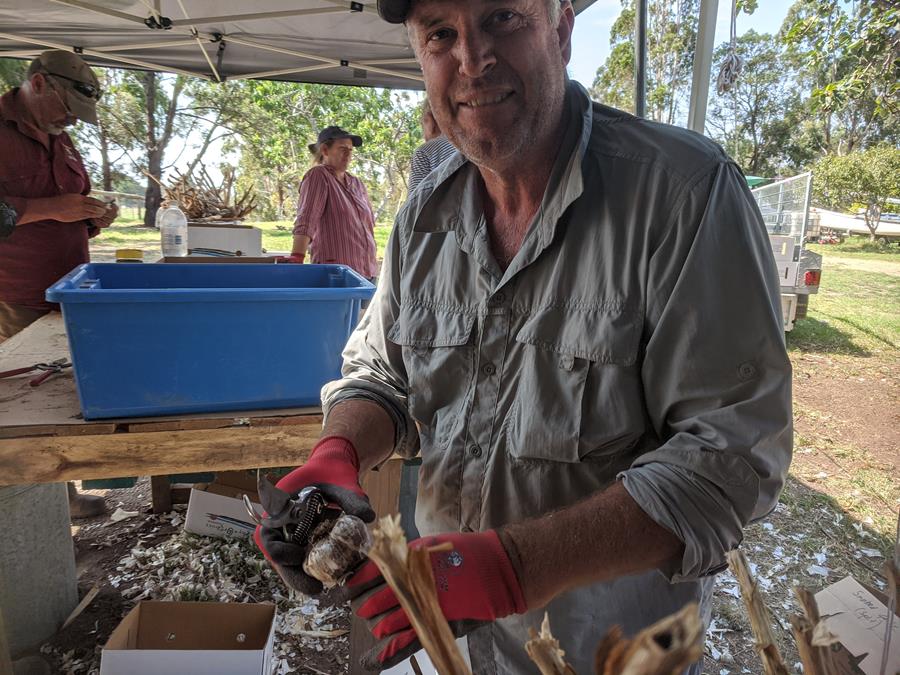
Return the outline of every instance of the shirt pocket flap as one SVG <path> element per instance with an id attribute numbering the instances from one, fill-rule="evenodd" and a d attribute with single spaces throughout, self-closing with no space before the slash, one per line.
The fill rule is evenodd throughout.
<path id="1" fill-rule="evenodd" d="M 400 315 L 389 331 L 388 338 L 394 343 L 401 346 L 425 348 L 460 346 L 469 342 L 476 315 L 416 305 L 406 305 L 401 308 Z"/>
<path id="2" fill-rule="evenodd" d="M 636 362 L 639 343 L 640 320 L 637 313 L 621 309 L 599 310 L 578 310 L 567 307 L 554 307 L 535 311 L 526 321 L 515 337 L 518 342 L 532 345 L 561 355 L 562 359 L 580 358 L 599 363 L 629 366 Z"/>

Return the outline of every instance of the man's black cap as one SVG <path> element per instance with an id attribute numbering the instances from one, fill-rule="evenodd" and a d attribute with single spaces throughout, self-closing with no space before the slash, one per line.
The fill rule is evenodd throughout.
<path id="1" fill-rule="evenodd" d="M 397 24 L 404 22 L 411 7 L 412 0 L 377 0 L 377 9 L 380 16 L 387 22 Z"/>
<path id="2" fill-rule="evenodd" d="M 315 154 L 321 144 L 328 141 L 346 138 L 351 139 L 353 147 L 360 147 L 363 142 L 361 137 L 357 135 L 351 134 L 337 126 L 328 126 L 320 131 L 317 142 L 309 145 L 308 148 L 311 153 Z"/>

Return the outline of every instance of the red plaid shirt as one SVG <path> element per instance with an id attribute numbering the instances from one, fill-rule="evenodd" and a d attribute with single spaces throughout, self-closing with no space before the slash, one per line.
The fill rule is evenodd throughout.
<path id="1" fill-rule="evenodd" d="M 22 213 L 27 199 L 52 197 L 69 193 L 86 194 L 90 193 L 90 182 L 79 154 L 66 133 L 49 136 L 49 147 L 44 146 L 32 129 L 21 122 L 21 112 L 17 97 L 18 89 L 14 89 L 0 97 L 0 199 Z M 44 300 L 45 290 L 78 265 L 89 260 L 88 221 L 65 223 L 52 220 L 44 220 L 17 226 L 9 237 L 0 239 L 0 301 L 36 309 L 50 309 L 55 307 Z"/>
<path id="2" fill-rule="evenodd" d="M 332 168 L 326 165 L 317 165 L 308 171 L 301 182 L 298 209 L 293 232 L 310 237 L 311 259 L 312 263 L 335 263 L 347 265 L 366 278 L 372 278 L 377 275 L 376 252 L 374 237 L 374 216 L 365 185 L 357 178 L 347 173 L 343 184 L 336 177 Z"/>

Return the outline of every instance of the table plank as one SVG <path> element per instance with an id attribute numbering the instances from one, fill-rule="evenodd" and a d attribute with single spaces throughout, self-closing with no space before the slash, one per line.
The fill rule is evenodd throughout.
<path id="1" fill-rule="evenodd" d="M 321 421 L 311 415 L 308 423 L 285 426 L 253 427 L 242 426 L 219 429 L 144 432 L 83 436 L 13 438 L 0 440 L 0 486 L 73 480 L 217 471 L 265 467 L 295 466 L 304 462 L 321 434 Z"/>

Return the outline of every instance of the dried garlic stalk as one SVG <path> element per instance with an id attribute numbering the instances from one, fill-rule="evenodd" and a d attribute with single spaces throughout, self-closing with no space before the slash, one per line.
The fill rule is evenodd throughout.
<path id="1" fill-rule="evenodd" d="M 442 675 L 472 675 L 470 670 L 459 650 L 452 632 L 439 605 L 429 554 L 437 549 L 409 549 L 400 522 L 399 515 L 393 516 L 382 517 L 372 533 L 373 543 L 368 555 L 377 565 L 389 586 L 393 589 L 412 626 L 438 672 Z"/>
<path id="2" fill-rule="evenodd" d="M 757 583 L 750 573 L 745 556 L 740 550 L 729 551 L 727 555 L 730 568 L 739 583 L 743 600 L 749 614 L 753 633 L 756 640 L 755 647 L 761 658 L 766 675 L 787 675 L 788 671 L 784 664 L 771 629 L 770 616 L 767 608 L 762 600 Z"/>
<path id="3" fill-rule="evenodd" d="M 836 636 L 830 633 L 825 622 L 821 620 L 817 605 L 812 592 L 796 585 L 794 590 L 803 611 L 801 615 L 790 615 L 790 621 L 805 675 L 836 675 L 839 671 L 833 660 L 829 646 L 838 641 Z"/>
<path id="4" fill-rule="evenodd" d="M 542 675 L 576 675 L 574 670 L 564 659 L 565 652 L 559 646 L 559 641 L 551 634 L 548 614 L 545 612 L 544 618 L 541 625 L 541 629 L 539 635 L 532 626 L 529 630 L 531 639 L 525 643 L 525 648 L 529 657 L 538 667 Z"/>
<path id="5" fill-rule="evenodd" d="M 704 630 L 697 603 L 691 603 L 678 612 L 667 617 L 645 629 L 631 640 L 624 638 L 621 629 L 617 626 L 610 630 L 600 643 L 595 658 L 595 672 L 599 675 L 677 675 L 702 657 Z"/>

